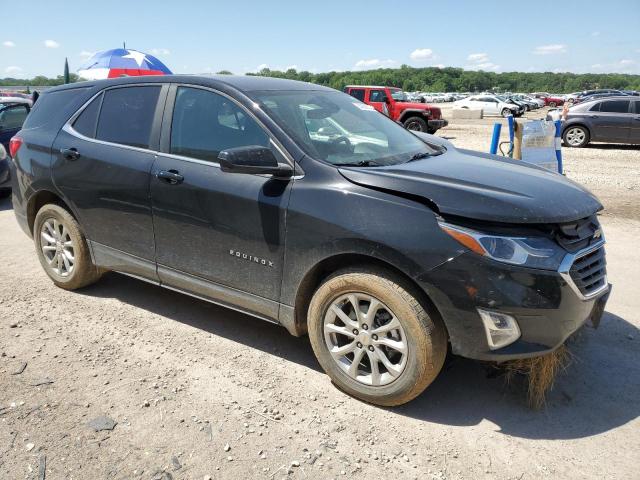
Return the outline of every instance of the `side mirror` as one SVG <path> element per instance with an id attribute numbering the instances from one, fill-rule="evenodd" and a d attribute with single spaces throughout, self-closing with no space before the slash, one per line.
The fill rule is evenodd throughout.
<path id="1" fill-rule="evenodd" d="M 266 147 L 253 145 L 251 146 L 232 148 L 224 150 L 219 153 L 218 158 L 222 171 L 230 173 L 259 174 L 270 174 L 276 177 L 288 178 L 293 175 L 293 168 L 287 164 L 278 163 L 271 149 Z"/>

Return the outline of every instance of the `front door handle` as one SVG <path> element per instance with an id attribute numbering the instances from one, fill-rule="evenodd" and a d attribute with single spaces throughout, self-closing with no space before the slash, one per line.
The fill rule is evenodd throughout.
<path id="1" fill-rule="evenodd" d="M 77 160 L 80 156 L 80 154 L 76 148 L 72 147 L 70 148 L 66 148 L 60 149 L 60 152 L 65 159 L 70 160 Z"/>
<path id="2" fill-rule="evenodd" d="M 183 182 L 184 178 L 177 170 L 172 170 L 165 171 L 163 170 L 157 172 L 156 175 L 157 178 L 169 184 L 174 185 L 179 184 Z"/>

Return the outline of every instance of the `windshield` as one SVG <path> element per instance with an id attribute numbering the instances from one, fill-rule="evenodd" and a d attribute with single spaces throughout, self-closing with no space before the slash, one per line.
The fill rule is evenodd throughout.
<path id="1" fill-rule="evenodd" d="M 406 162 L 419 157 L 441 153 L 428 145 L 396 123 L 377 111 L 372 107 L 340 92 L 314 91 L 260 91 L 250 94 L 261 107 L 285 132 L 292 137 L 309 156 L 337 165 L 380 166 L 393 165 Z"/>
<path id="2" fill-rule="evenodd" d="M 391 94 L 393 99 L 397 101 L 401 101 L 405 102 L 408 101 L 408 97 L 406 93 L 399 89 L 391 88 L 390 87 Z"/>

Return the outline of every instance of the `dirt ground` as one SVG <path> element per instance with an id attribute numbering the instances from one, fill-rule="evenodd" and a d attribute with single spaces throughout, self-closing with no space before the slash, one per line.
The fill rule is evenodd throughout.
<path id="1" fill-rule="evenodd" d="M 600 329 L 586 328 L 571 346 L 576 361 L 558 381 L 543 411 L 528 410 L 521 384 L 507 385 L 480 363 L 452 356 L 434 384 L 415 401 L 395 409 L 378 408 L 353 399 L 335 389 L 316 363 L 307 338 L 291 338 L 283 328 L 112 272 L 95 285 L 75 293 L 57 289 L 41 270 L 31 242 L 18 227 L 8 200 L 0 202 L 0 251 L 4 252 L 0 280 L 0 479 L 280 479 L 382 478 L 413 479 L 637 479 L 640 444 L 640 297 L 636 294 L 640 278 L 639 149 L 603 146 L 579 150 L 564 149 L 568 176 L 585 184 L 604 200 L 606 209 L 601 219 L 607 236 L 609 273 L 614 289 Z M 487 150 L 493 119 L 473 122 L 454 122 L 440 133 L 460 146 Z"/>

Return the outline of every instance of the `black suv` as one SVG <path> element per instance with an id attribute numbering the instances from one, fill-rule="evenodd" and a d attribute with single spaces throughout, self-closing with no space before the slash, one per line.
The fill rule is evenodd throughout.
<path id="1" fill-rule="evenodd" d="M 34 240 L 39 261 L 56 286 L 73 290 L 96 282 L 105 271 L 117 271 L 241 311 L 284 326 L 295 336 L 307 333 L 321 366 L 342 390 L 379 405 L 398 405 L 415 397 L 433 381 L 441 370 L 449 345 L 455 354 L 477 359 L 499 361 L 540 355 L 553 351 L 588 319 L 598 323 L 608 295 L 602 232 L 595 214 L 603 207 L 586 189 L 552 172 L 509 159 L 455 148 L 449 142 L 427 134 L 411 132 L 349 95 L 316 85 L 272 78 L 167 76 L 108 80 L 67 85 L 43 93 L 14 142 L 12 166 L 14 210 L 20 225 Z"/>

